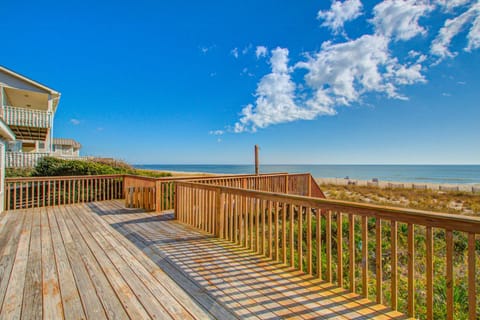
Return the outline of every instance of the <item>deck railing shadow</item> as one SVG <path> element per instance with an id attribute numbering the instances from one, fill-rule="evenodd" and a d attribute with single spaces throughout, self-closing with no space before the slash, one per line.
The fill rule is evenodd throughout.
<path id="1" fill-rule="evenodd" d="M 480 248 L 477 236 L 480 232 L 480 218 L 457 215 L 355 203 L 220 186 L 189 182 L 177 182 L 176 187 L 177 199 L 176 216 L 178 220 L 197 229 L 214 235 L 248 251 L 331 283 L 352 293 L 358 293 L 368 299 L 405 313 L 411 317 L 418 316 L 430 319 L 441 317 L 452 319 L 456 317 L 477 318 L 477 298 L 480 278 L 476 273 Z M 459 303 L 458 292 L 454 297 L 454 283 L 466 289 L 467 303 Z M 434 299 L 445 306 L 444 310 L 433 304 Z"/>
<path id="2" fill-rule="evenodd" d="M 238 245 L 224 241 L 204 232 L 195 231 L 190 227 L 173 220 L 171 214 L 135 218 L 113 223 L 110 225 L 127 236 L 138 247 L 152 257 L 154 252 L 159 257 L 160 267 L 167 263 L 173 266 L 175 271 L 185 275 L 236 315 L 264 317 L 272 313 L 281 314 L 285 317 L 306 315 L 316 312 L 325 319 L 334 319 L 341 315 L 355 315 L 355 311 L 361 311 L 364 317 L 382 316 L 386 311 L 373 309 L 376 304 L 355 296 L 348 296 L 346 290 L 340 290 L 334 285 L 297 272 L 287 265 L 269 260 L 260 255 L 255 255 L 250 251 Z M 259 301 L 264 301 L 264 307 L 260 310 L 255 309 Z M 349 305 L 348 309 L 338 308 L 342 305 Z M 225 296 L 225 292 L 232 292 Z"/>

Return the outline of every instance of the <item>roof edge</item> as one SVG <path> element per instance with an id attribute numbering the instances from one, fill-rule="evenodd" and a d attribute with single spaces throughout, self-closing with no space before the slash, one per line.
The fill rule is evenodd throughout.
<path id="1" fill-rule="evenodd" d="M 25 76 L 5 67 L 1 65 L 0 66 L 0 71 L 2 71 L 10 75 L 19 79 L 27 82 L 43 90 L 47 91 L 53 95 L 61 96 L 60 92 L 57 91 L 38 82 Z"/>

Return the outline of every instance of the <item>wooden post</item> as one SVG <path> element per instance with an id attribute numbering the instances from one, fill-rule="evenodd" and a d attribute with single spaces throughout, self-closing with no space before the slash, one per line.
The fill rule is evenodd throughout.
<path id="1" fill-rule="evenodd" d="M 162 185 L 161 181 L 155 181 L 155 194 L 154 192 L 155 198 L 154 200 L 155 204 L 155 211 L 157 212 L 161 212 L 162 210 L 163 193 L 162 192 Z M 174 219 L 177 219 L 177 212 L 175 211 L 174 215 Z"/>
<path id="2" fill-rule="evenodd" d="M 255 145 L 255 149 L 254 147 L 255 153 L 255 174 L 258 175 L 259 175 L 259 149 L 258 145 Z"/>

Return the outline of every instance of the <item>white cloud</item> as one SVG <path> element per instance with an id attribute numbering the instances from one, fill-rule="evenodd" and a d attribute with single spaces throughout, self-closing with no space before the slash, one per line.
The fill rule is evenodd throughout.
<path id="1" fill-rule="evenodd" d="M 71 120 L 70 118 L 70 123 L 76 126 L 77 124 L 78 126 L 81 122 L 80 120 L 73 118 Z"/>
<path id="2" fill-rule="evenodd" d="M 298 63 L 296 67 L 307 69 L 308 73 L 305 76 L 305 80 L 308 86 L 316 91 L 320 90 L 324 91 L 334 100 L 336 105 L 347 105 L 359 100 L 361 94 L 371 91 L 384 92 L 390 97 L 397 97 L 393 83 L 386 83 L 386 78 L 394 77 L 395 73 L 394 69 L 401 69 L 397 62 L 390 58 L 388 48 L 388 38 L 376 35 L 365 35 L 357 39 L 337 44 L 333 44 L 326 42 L 322 45 L 321 50 L 307 61 Z M 387 77 L 383 76 L 380 69 L 389 67 L 390 71 Z"/>
<path id="3" fill-rule="evenodd" d="M 471 1 L 469 0 L 436 0 L 435 3 L 440 6 L 446 11 L 450 11 L 458 7 L 468 4 Z"/>
<path id="4" fill-rule="evenodd" d="M 319 11 L 317 17 L 324 22 L 321 25 L 330 29 L 336 34 L 342 31 L 344 26 L 345 22 L 353 20 L 360 16 L 362 8 L 362 3 L 358 0 L 346 0 L 343 2 L 334 0 L 329 10 Z"/>
<path id="5" fill-rule="evenodd" d="M 480 0 L 474 4 L 466 11 L 452 19 L 447 19 L 444 24 L 444 25 L 440 30 L 436 38 L 432 42 L 430 50 L 431 54 L 435 55 L 442 59 L 446 57 L 454 57 L 456 53 L 450 51 L 449 47 L 453 38 L 463 30 L 467 24 L 473 22 L 473 24 L 468 35 L 468 43 L 465 49 L 467 51 L 478 48 L 480 45 L 480 36 L 478 35 L 480 21 L 478 21 L 480 16 Z"/>
<path id="6" fill-rule="evenodd" d="M 256 49 L 255 53 L 258 60 L 261 57 L 266 57 L 267 53 L 268 52 L 267 47 L 263 46 L 257 46 Z"/>
<path id="7" fill-rule="evenodd" d="M 236 132 L 251 131 L 255 132 L 259 128 L 263 128 L 273 124 L 292 121 L 307 118 L 313 118 L 314 114 L 297 106 L 295 102 L 295 95 L 296 85 L 292 80 L 289 72 L 288 63 L 288 49 L 281 48 L 277 48 L 271 51 L 272 56 L 270 62 L 272 72 L 264 76 L 259 83 L 256 92 L 256 100 L 255 105 L 250 104 L 243 108 L 241 112 L 241 119 L 235 124 L 234 131 Z"/>
<path id="8" fill-rule="evenodd" d="M 471 50 L 480 48 L 480 7 L 479 9 L 477 5 L 477 16 L 474 21 L 472 26 L 467 37 L 468 41 L 468 44 L 465 50 L 470 52 Z"/>
<path id="9" fill-rule="evenodd" d="M 236 58 L 240 57 L 239 56 L 238 48 L 235 48 L 231 50 L 231 54 Z"/>
<path id="10" fill-rule="evenodd" d="M 249 104 L 243 108 L 233 131 L 237 132 L 252 131 L 272 125 L 299 120 L 310 120 L 322 115 L 335 115 L 339 107 L 362 103 L 365 95 L 371 93 L 378 93 L 392 99 L 407 99 L 400 91 L 400 87 L 426 82 L 424 62 L 430 61 L 436 56 L 442 58 L 456 55 L 450 52 L 451 40 L 463 30 L 467 35 L 464 50 L 469 51 L 480 48 L 480 0 L 471 3 L 466 0 L 436 1 L 434 6 L 428 0 L 386 0 L 373 7 L 373 17 L 370 21 L 374 28 L 373 34 L 364 34 L 353 40 L 348 39 L 339 43 L 328 41 L 324 42 L 318 51 L 306 55 L 300 61 L 289 66 L 289 51 L 285 48 L 277 48 L 271 51 L 270 60 L 271 72 L 263 77 L 257 85 L 254 103 Z M 440 14 L 454 17 L 445 21 L 437 36 L 432 42 L 428 53 L 420 50 L 409 50 L 407 55 L 397 55 L 392 50 L 398 46 L 394 41 L 406 41 L 420 35 L 424 35 L 428 31 L 420 24 L 434 8 L 446 9 Z M 319 18 L 324 19 L 323 25 L 328 27 L 336 33 L 343 32 L 343 24 L 360 14 L 362 3 L 348 0 L 344 2 L 334 1 L 329 11 L 319 11 Z M 256 51 L 257 58 L 269 55 L 267 49 L 259 46 Z M 353 6 L 355 2 L 357 9 L 342 13 L 338 8 Z M 462 7 L 462 13 L 447 12 L 447 9 Z M 299 70 L 298 74 L 304 74 L 303 79 L 294 74 Z M 449 97 L 450 93 L 443 92 L 442 96 Z"/>
<path id="11" fill-rule="evenodd" d="M 335 115 L 337 107 L 361 101 L 362 95 L 369 92 L 377 92 L 386 94 L 390 98 L 407 99 L 397 92 L 397 86 L 425 82 L 426 78 L 422 74 L 422 67 L 420 63 L 416 63 L 408 65 L 402 64 L 396 58 L 391 56 L 388 48 L 389 38 L 379 35 L 364 35 L 358 39 L 336 44 L 329 42 L 323 43 L 320 51 L 313 55 L 308 56 L 306 61 L 299 62 L 293 68 L 288 66 L 288 50 L 279 48 L 273 50 L 270 62 L 272 71 L 261 79 L 256 90 L 256 100 L 254 104 L 250 104 L 243 108 L 240 119 L 235 125 L 234 132 L 253 131 L 275 124 L 300 120 L 310 120 L 322 115 Z M 291 74 L 295 69 L 306 69 L 307 73 L 304 78 L 306 86 L 295 84 L 292 79 Z"/>
<path id="12" fill-rule="evenodd" d="M 245 55 L 250 51 L 250 48 L 251 50 L 253 46 L 251 43 L 249 44 L 245 47 L 244 48 L 242 51 L 242 54 Z"/>
<path id="13" fill-rule="evenodd" d="M 224 134 L 224 131 L 222 130 L 213 130 L 209 131 L 209 134 L 212 135 L 219 136 Z"/>
<path id="14" fill-rule="evenodd" d="M 387 37 L 391 37 L 396 40 L 408 40 L 419 34 L 425 34 L 426 30 L 421 26 L 419 24 L 419 19 L 434 9 L 434 7 L 427 2 L 414 0 L 392 0 L 388 1 L 384 1 L 376 5 L 373 10 L 374 16 L 371 22 L 374 24 L 376 33 Z"/>
<path id="15" fill-rule="evenodd" d="M 245 75 L 250 77 L 254 77 L 255 76 L 252 72 L 251 73 L 247 67 L 245 67 L 241 70 L 243 71 L 239 74 L 241 75 Z"/>

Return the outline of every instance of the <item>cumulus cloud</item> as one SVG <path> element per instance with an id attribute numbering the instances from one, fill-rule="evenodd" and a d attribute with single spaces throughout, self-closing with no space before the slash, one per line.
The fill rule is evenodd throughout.
<path id="1" fill-rule="evenodd" d="M 308 111 L 297 106 L 295 99 L 296 84 L 292 81 L 288 65 L 288 49 L 282 48 L 275 48 L 271 53 L 270 63 L 272 72 L 264 76 L 259 83 L 255 94 L 256 98 L 255 105 L 250 104 L 243 108 L 241 112 L 241 119 L 235 124 L 234 131 L 236 132 L 251 131 L 255 132 L 259 128 L 263 128 L 273 124 L 292 121 L 305 118 L 312 118 L 313 114 L 308 114 Z"/>
<path id="2" fill-rule="evenodd" d="M 467 47 L 464 49 L 467 51 L 480 47 L 480 38 L 479 34 L 480 28 L 480 0 L 474 4 L 466 11 L 452 19 L 447 19 L 436 37 L 433 41 L 430 50 L 431 54 L 435 55 L 442 59 L 446 57 L 453 57 L 457 54 L 455 52 L 451 52 L 449 48 L 452 40 L 456 36 L 471 22 L 472 26 L 467 37 L 468 41 Z"/>
<path id="3" fill-rule="evenodd" d="M 239 56 L 239 53 L 238 48 L 234 47 L 236 48 L 232 49 L 230 53 L 236 58 L 240 57 Z"/>
<path id="4" fill-rule="evenodd" d="M 458 7 L 463 6 L 469 3 L 472 0 L 439 0 L 435 1 L 435 3 L 440 6 L 446 11 L 450 11 Z"/>
<path id="5" fill-rule="evenodd" d="M 254 131 L 276 124 L 300 120 L 311 120 L 323 115 L 335 115 L 340 107 L 363 103 L 364 95 L 371 93 L 380 94 L 392 99 L 409 99 L 401 93 L 401 87 L 427 82 L 424 63 L 438 57 L 455 56 L 450 52 L 451 40 L 462 31 L 466 31 L 466 44 L 463 49 L 468 52 L 480 48 L 480 0 L 439 0 L 435 2 L 424 0 L 386 0 L 373 7 L 373 18 L 369 20 L 373 27 L 373 33 L 361 35 L 355 39 L 347 38 L 340 42 L 326 41 L 322 43 L 319 50 L 304 54 L 300 60 L 290 65 L 288 48 L 276 48 L 269 53 L 266 47 L 258 46 L 255 51 L 257 58 L 268 56 L 271 71 L 258 82 L 254 101 L 243 108 L 232 131 L 236 132 Z M 343 32 L 343 24 L 361 14 L 362 7 L 360 1 L 347 0 L 343 2 L 334 1 L 329 10 L 319 12 L 318 17 L 324 20 L 322 25 L 331 29 L 334 33 Z M 435 9 L 439 10 L 446 20 L 429 48 L 425 49 L 420 48 L 396 54 L 397 41 L 407 41 L 417 36 L 427 34 L 427 29 L 420 23 Z M 446 11 L 457 8 L 462 12 Z M 447 20 L 445 16 L 453 17 Z"/>
<path id="6" fill-rule="evenodd" d="M 337 34 L 342 31 L 346 22 L 353 20 L 360 16 L 362 13 L 362 3 L 358 0 L 354 0 L 336 1 L 334 0 L 329 10 L 319 11 L 317 16 L 319 20 L 323 20 L 322 26 L 326 27 L 332 30 L 333 33 Z"/>
<path id="7" fill-rule="evenodd" d="M 420 34 L 425 34 L 426 30 L 421 26 L 419 24 L 419 19 L 427 13 L 433 10 L 434 6 L 426 2 L 414 0 L 392 0 L 381 2 L 375 6 L 373 10 L 374 16 L 371 22 L 374 24 L 376 33 L 388 37 L 392 37 L 396 40 L 408 40 Z"/>
<path id="8" fill-rule="evenodd" d="M 213 130 L 209 131 L 209 134 L 212 135 L 219 136 L 224 134 L 224 131 L 222 130 Z"/>
<path id="9" fill-rule="evenodd" d="M 471 50 L 480 48 L 480 9 L 478 5 L 477 7 L 477 15 L 475 19 L 467 37 L 468 41 L 468 44 L 465 50 L 468 51 L 473 51 Z"/>
<path id="10" fill-rule="evenodd" d="M 79 125 L 81 123 L 80 120 L 73 118 L 71 120 L 70 118 L 70 123 L 73 125 Z"/>
<path id="11" fill-rule="evenodd" d="M 257 46 L 256 49 L 255 53 L 258 60 L 261 57 L 266 57 L 268 50 L 265 46 Z"/>
<path id="12" fill-rule="evenodd" d="M 259 128 L 264 128 L 270 125 L 298 120 L 310 120 L 322 115 L 336 115 L 336 107 L 343 105 L 349 105 L 360 100 L 362 94 L 369 92 L 377 92 L 384 93 L 391 98 L 405 99 L 397 91 L 397 85 L 407 85 L 426 81 L 421 72 L 422 68 L 420 64 L 406 65 L 400 64 L 397 59 L 391 57 L 388 48 L 388 38 L 378 35 L 365 35 L 358 39 L 336 44 L 325 42 L 317 53 L 308 57 L 306 61 L 299 62 L 293 68 L 288 66 L 288 50 L 280 48 L 273 50 L 270 62 L 272 72 L 263 77 L 257 86 L 255 104 L 250 104 L 243 108 L 240 119 L 235 125 L 234 132 L 255 131 Z M 298 94 L 298 87 L 292 80 L 291 73 L 298 68 L 308 70 L 304 78 L 309 94 Z"/>

